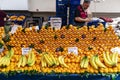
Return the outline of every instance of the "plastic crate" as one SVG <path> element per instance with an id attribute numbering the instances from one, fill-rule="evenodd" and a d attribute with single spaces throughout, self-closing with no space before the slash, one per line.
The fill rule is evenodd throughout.
<path id="1" fill-rule="evenodd" d="M 105 26 L 104 27 L 106 26 L 106 22 L 99 22 L 99 20 L 95 20 L 90 22 L 86 25 L 88 26 L 92 26 L 93 24 L 96 28 L 99 24 L 100 23 L 101 23 Z"/>

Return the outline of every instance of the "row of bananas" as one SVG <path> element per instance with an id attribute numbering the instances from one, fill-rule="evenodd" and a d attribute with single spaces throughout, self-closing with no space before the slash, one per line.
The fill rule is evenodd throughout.
<path id="1" fill-rule="evenodd" d="M 17 65 L 18 65 L 18 69 L 20 67 L 23 67 L 27 65 L 29 66 L 33 66 L 34 65 L 36 60 L 34 52 L 31 50 L 28 52 L 28 60 L 27 57 L 24 55 L 22 55 Z"/>
<path id="2" fill-rule="evenodd" d="M 0 67 L 6 67 L 10 65 L 10 61 L 13 55 L 14 55 L 14 51 L 11 47 L 11 51 L 10 49 L 5 56 L 1 57 L 0 62 Z"/>
<path id="3" fill-rule="evenodd" d="M 52 67 L 59 66 L 59 65 L 63 67 L 69 67 L 65 64 L 64 60 L 64 56 L 60 56 L 57 58 L 53 56 L 53 55 L 46 52 L 44 52 L 41 59 L 41 67 Z"/>
<path id="4" fill-rule="evenodd" d="M 106 66 L 109 67 L 113 67 L 117 66 L 118 60 L 118 53 L 115 53 L 111 54 L 108 52 L 104 52 L 103 55 L 103 59 L 105 64 L 102 63 L 98 55 L 95 55 L 90 58 L 90 63 L 92 66 L 93 67 L 96 69 L 101 68 L 106 68 Z"/>

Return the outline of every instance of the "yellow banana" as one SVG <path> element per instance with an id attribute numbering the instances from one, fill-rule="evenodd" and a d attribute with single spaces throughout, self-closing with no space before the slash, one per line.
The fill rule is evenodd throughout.
<path id="1" fill-rule="evenodd" d="M 24 60 L 22 58 L 24 57 L 21 56 L 19 61 L 17 65 L 18 65 L 18 69 L 22 64 L 22 60 Z"/>
<path id="2" fill-rule="evenodd" d="M 98 69 L 98 67 L 96 63 L 95 62 L 96 57 L 94 56 L 93 55 L 90 59 L 90 63 L 92 66 L 93 67 L 96 69 Z"/>
<path id="3" fill-rule="evenodd" d="M 48 54 L 52 60 L 55 65 L 57 64 L 57 63 L 54 56 L 52 54 Z"/>
<path id="4" fill-rule="evenodd" d="M 112 62 L 116 63 L 117 66 L 118 60 L 118 53 L 113 53 L 112 56 Z"/>
<path id="5" fill-rule="evenodd" d="M 3 56 L 0 60 L 0 67 L 4 62 L 4 58 Z"/>
<path id="6" fill-rule="evenodd" d="M 103 54 L 106 54 L 107 59 L 111 64 L 112 62 L 112 60 L 111 60 L 109 52 L 108 51 L 105 53 Z"/>
<path id="7" fill-rule="evenodd" d="M 60 65 L 64 67 L 69 67 L 65 64 L 64 60 L 64 56 L 59 56 L 58 58 Z"/>
<path id="8" fill-rule="evenodd" d="M 41 67 L 47 67 L 47 64 L 43 56 L 41 58 Z"/>
<path id="9" fill-rule="evenodd" d="M 56 62 L 56 66 L 60 65 L 59 64 L 58 58 L 55 58 Z"/>
<path id="10" fill-rule="evenodd" d="M 115 66 L 115 63 L 114 63 L 109 60 L 108 60 L 107 56 L 109 56 L 105 54 L 107 53 L 103 53 L 103 58 L 106 65 L 110 67 Z"/>
<path id="11" fill-rule="evenodd" d="M 6 57 L 6 61 L 4 65 L 9 66 L 10 62 L 10 58 Z"/>
<path id="12" fill-rule="evenodd" d="M 98 55 L 97 54 L 95 61 L 98 66 L 98 67 L 105 68 L 107 67 L 100 61 L 100 60 Z"/>
<path id="13" fill-rule="evenodd" d="M 35 64 L 35 60 L 36 61 L 34 52 L 31 50 L 28 54 L 28 61 L 27 62 L 28 66 L 33 66 Z"/>
<path id="14" fill-rule="evenodd" d="M 27 59 L 25 55 L 22 55 L 23 59 L 22 57 L 22 61 L 21 66 L 24 67 L 26 65 L 27 61 Z"/>
<path id="15" fill-rule="evenodd" d="M 7 57 L 5 56 L 4 55 L 4 59 L 2 63 L 3 66 L 6 66 L 7 61 Z"/>
<path id="16" fill-rule="evenodd" d="M 80 63 L 80 67 L 83 68 L 84 68 L 85 58 L 83 57 Z"/>
<path id="17" fill-rule="evenodd" d="M 84 63 L 83 68 L 88 68 L 89 60 L 87 56 L 85 56 L 85 60 Z"/>
<path id="18" fill-rule="evenodd" d="M 50 66 L 54 66 L 54 64 L 52 60 L 48 54 L 46 52 L 44 55 L 44 58 L 48 65 L 48 66 L 52 67 Z"/>

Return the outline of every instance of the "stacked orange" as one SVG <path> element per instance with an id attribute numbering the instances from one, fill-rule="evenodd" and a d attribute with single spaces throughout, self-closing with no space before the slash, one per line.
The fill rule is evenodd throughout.
<path id="1" fill-rule="evenodd" d="M 96 29 L 93 25 L 89 28 L 89 30 L 87 26 L 77 29 L 77 27 L 70 25 L 67 29 L 64 25 L 60 30 L 55 30 L 51 28 L 45 29 L 44 26 L 41 30 L 37 31 L 36 31 L 34 27 L 33 27 L 31 31 L 29 28 L 24 29 L 18 28 L 18 29 L 15 34 L 11 35 L 10 37 L 11 41 L 7 42 L 6 45 L 9 45 L 14 46 L 15 54 L 13 57 L 13 59 L 11 62 L 11 66 L 12 68 L 7 67 L 9 68 L 6 70 L 30 70 L 34 69 L 38 71 L 49 72 L 54 71 L 58 73 L 61 72 L 80 73 L 84 73 L 85 71 L 93 73 L 103 72 L 107 73 L 108 72 L 120 72 L 120 70 L 119 66 L 116 67 L 112 69 L 113 68 L 105 68 L 107 69 L 100 68 L 100 70 L 99 71 L 94 69 L 91 65 L 86 69 L 84 69 L 80 68 L 80 62 L 83 56 L 88 56 L 89 59 L 92 55 L 97 54 L 100 56 L 100 60 L 104 63 L 103 61 L 102 54 L 106 50 L 110 52 L 110 49 L 116 47 L 120 46 L 120 42 L 118 38 L 115 34 L 114 31 L 110 25 L 105 31 L 103 25 L 99 25 Z M 51 67 L 41 68 L 41 61 L 40 63 L 41 58 L 41 54 L 35 53 L 37 57 L 37 60 L 34 66 L 30 67 L 26 67 L 28 66 L 19 69 L 15 66 L 17 63 L 22 53 L 21 52 L 21 48 L 24 47 L 29 47 L 31 44 L 33 48 L 34 47 L 35 50 L 52 52 L 54 56 L 59 57 L 57 56 L 64 55 L 65 57 L 65 63 L 70 67 L 66 68 L 60 66 L 56 67 Z M 67 48 L 69 47 L 78 47 L 78 55 L 72 54 L 74 53 L 68 54 Z M 61 50 L 63 51 L 59 51 L 59 48 L 63 49 Z M 4 70 L 3 68 L 4 72 L 6 69 Z"/>

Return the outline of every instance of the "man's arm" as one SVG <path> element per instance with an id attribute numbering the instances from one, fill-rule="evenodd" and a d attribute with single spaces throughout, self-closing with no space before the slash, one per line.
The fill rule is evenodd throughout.
<path id="1" fill-rule="evenodd" d="M 86 18 L 84 19 L 79 17 L 75 17 L 75 21 L 80 22 L 88 22 L 92 20 L 90 18 Z"/>

